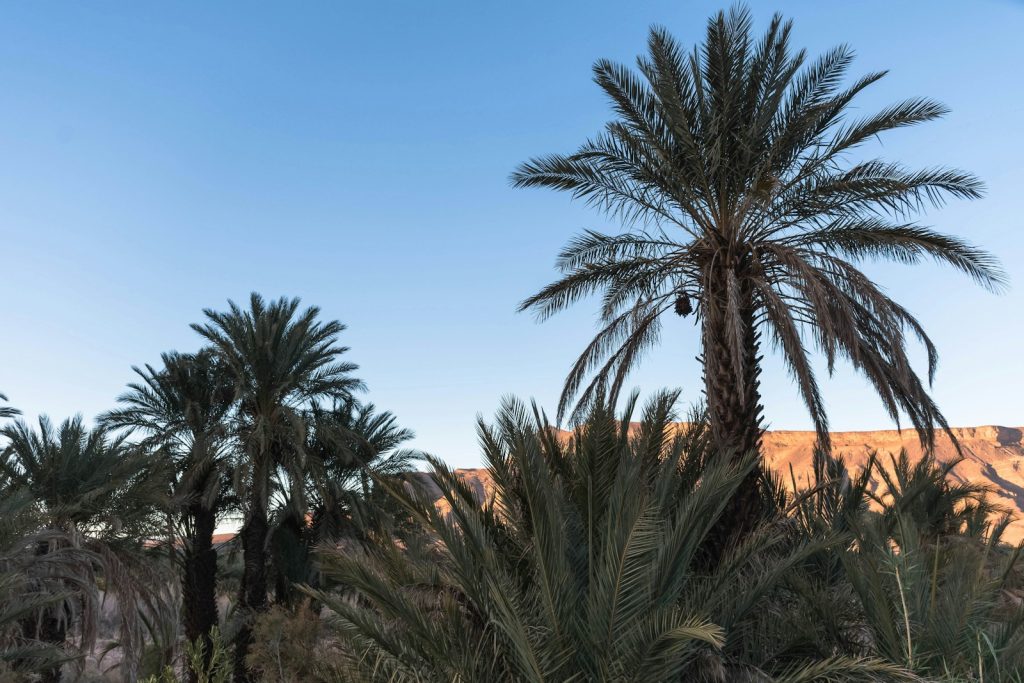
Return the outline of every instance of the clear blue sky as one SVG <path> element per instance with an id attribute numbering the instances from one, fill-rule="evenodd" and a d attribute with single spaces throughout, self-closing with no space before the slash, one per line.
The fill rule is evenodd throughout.
<path id="1" fill-rule="evenodd" d="M 605 219 L 553 192 L 512 190 L 506 178 L 517 163 L 535 154 L 570 150 L 607 120 L 608 108 L 590 79 L 590 64 L 601 56 L 630 62 L 644 46 L 648 26 L 660 22 L 689 44 L 700 37 L 706 17 L 723 4 L 703 2 L 530 2 L 239 3 L 4 2 L 0 14 L 0 390 L 29 415 L 93 415 L 110 407 L 137 363 L 155 362 L 164 349 L 193 350 L 199 343 L 188 327 L 205 307 L 221 307 L 255 289 L 269 296 L 297 296 L 350 326 L 344 337 L 376 404 L 392 410 L 419 435 L 415 444 L 459 465 L 476 465 L 475 415 L 491 415 L 503 394 L 512 393 L 553 406 L 564 374 L 594 330 L 593 306 L 585 305 L 542 326 L 515 311 L 516 303 L 552 278 L 556 250 L 580 228 L 616 228 Z M 944 122 L 892 135 L 883 152 L 912 164 L 950 164 L 976 172 L 988 184 L 988 198 L 931 212 L 925 220 L 999 253 L 1015 287 L 997 298 L 936 267 L 869 269 L 924 321 L 943 353 L 935 394 L 953 424 L 1024 424 L 1024 235 L 1021 230 L 1024 4 L 1011 2 L 789 2 L 751 3 L 761 27 L 776 8 L 796 20 L 795 41 L 816 53 L 845 41 L 859 52 L 855 73 L 889 67 L 891 75 L 860 101 L 864 111 L 906 96 L 932 95 L 954 110 Z M 634 377 L 639 387 L 681 386 L 690 398 L 699 397 L 696 336 L 688 323 L 668 327 L 664 346 Z M 884 428 L 890 425 L 863 381 L 844 369 L 825 389 L 835 429 Z M 774 428 L 807 428 L 808 419 L 779 365 L 771 361 L 764 386 L 767 417 Z"/>

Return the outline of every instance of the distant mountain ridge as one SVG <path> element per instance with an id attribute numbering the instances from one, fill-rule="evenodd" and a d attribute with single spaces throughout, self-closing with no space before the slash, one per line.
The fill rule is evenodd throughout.
<path id="1" fill-rule="evenodd" d="M 962 448 L 963 460 L 949 475 L 956 480 L 983 484 L 991 488 L 994 501 L 1014 511 L 1017 518 L 1004 536 L 1005 540 L 1016 543 L 1024 538 L 1024 427 L 987 426 L 952 428 L 952 432 Z M 922 452 L 915 430 L 900 430 L 832 432 L 833 453 L 844 456 L 851 470 L 863 465 L 873 450 L 887 464 L 890 455 L 896 455 L 904 448 L 914 460 L 921 458 Z M 806 485 L 812 475 L 812 457 L 816 436 L 813 431 L 767 431 L 762 442 L 766 460 L 788 480 L 791 467 L 799 485 Z M 489 472 L 483 468 L 463 468 L 455 471 L 476 493 L 480 501 L 488 500 L 494 489 Z M 948 462 L 957 456 L 954 446 L 945 432 L 936 435 L 935 456 L 941 462 Z M 440 491 L 425 473 L 416 473 L 414 480 L 437 498 L 436 504 L 445 507 Z"/>

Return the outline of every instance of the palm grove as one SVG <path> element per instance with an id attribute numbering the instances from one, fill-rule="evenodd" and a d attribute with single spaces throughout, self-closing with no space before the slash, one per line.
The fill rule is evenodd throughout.
<path id="1" fill-rule="evenodd" d="M 612 104 L 613 119 L 573 153 L 536 157 L 514 171 L 513 185 L 564 190 L 624 224 L 619 234 L 587 232 L 571 240 L 557 259 L 562 276 L 521 304 L 542 319 L 597 294 L 602 327 L 570 370 L 558 409 L 573 431 L 558 433 L 539 408 L 508 400 L 492 424 L 480 423 L 478 437 L 496 492 L 484 502 L 442 461 L 400 448 L 411 436 L 392 415 L 356 398 L 365 390 L 339 341 L 345 327 L 288 298 L 211 311 L 193 328 L 206 346 L 194 354 L 167 353 L 159 367 L 136 368 L 138 378 L 90 431 L 80 419 L 29 426 L 4 404 L 0 541 L 0 672 L 51 681 L 82 670 L 85 652 L 93 648 L 106 595 L 117 599 L 116 676 L 161 680 L 604 681 L 1019 680 L 1024 666 L 1024 583 L 1015 549 L 1000 542 L 1009 517 L 977 486 L 949 483 L 954 463 L 871 460 L 856 472 L 830 453 L 827 418 L 810 354 L 847 361 L 868 379 L 894 420 L 906 415 L 927 448 L 947 422 L 928 392 L 938 353 L 916 319 L 858 269 L 863 260 L 939 261 L 995 292 L 1006 284 L 995 260 L 985 252 L 913 220 L 926 207 L 980 196 L 982 183 L 968 173 L 944 168 L 914 169 L 868 154 L 869 144 L 889 131 L 938 119 L 946 110 L 928 99 L 911 99 L 864 116 L 851 116 L 856 97 L 885 74 L 849 78 L 852 50 L 841 46 L 813 60 L 790 46 L 791 24 L 776 16 L 759 38 L 745 9 L 712 16 L 702 43 L 689 51 L 657 27 L 635 68 L 599 60 L 593 76 Z M 761 465 L 760 360 L 768 349 L 781 354 L 814 422 L 819 437 L 812 484 L 803 488 Z M 663 316 L 693 316 L 699 325 L 704 401 L 680 426 L 675 393 L 657 394 L 638 415 L 637 398 L 620 396 L 632 368 L 658 343 Z M 213 531 L 229 515 L 241 521 L 236 539 L 218 550 Z M 427 458 L 439 506 L 410 470 L 415 458 Z M 916 340 L 927 349 L 927 382 L 912 368 L 907 345 Z"/>

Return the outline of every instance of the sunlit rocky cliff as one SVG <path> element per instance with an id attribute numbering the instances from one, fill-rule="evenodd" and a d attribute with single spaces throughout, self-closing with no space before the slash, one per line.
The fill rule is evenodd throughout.
<path id="1" fill-rule="evenodd" d="M 1019 516 L 1004 538 L 1012 543 L 1024 539 L 1024 446 L 1021 427 L 979 426 L 952 430 L 960 444 L 963 458 L 950 476 L 959 480 L 985 484 L 990 488 L 996 501 L 1015 512 Z M 844 456 L 851 469 L 864 464 L 870 452 L 876 452 L 884 464 L 889 462 L 889 455 L 896 455 L 904 448 L 913 459 L 920 459 L 922 451 L 915 432 L 911 430 L 884 430 L 880 431 L 836 432 L 832 434 L 833 452 Z M 765 455 L 772 466 L 789 477 L 791 467 L 799 485 L 806 485 L 811 474 L 815 433 L 808 431 L 771 431 L 766 433 L 763 441 Z M 475 491 L 481 501 L 486 500 L 494 488 L 489 474 L 484 468 L 456 470 Z M 935 456 L 939 461 L 946 462 L 957 457 L 956 449 L 946 434 L 939 434 L 937 439 Z M 440 492 L 426 475 L 421 474 L 416 479 L 440 500 Z M 438 500 L 438 506 L 445 506 L 444 501 Z"/>

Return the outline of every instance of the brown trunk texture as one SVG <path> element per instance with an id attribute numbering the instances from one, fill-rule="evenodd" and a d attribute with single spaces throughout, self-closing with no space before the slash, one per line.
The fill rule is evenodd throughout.
<path id="1" fill-rule="evenodd" d="M 733 337 L 726 313 L 726 276 L 721 273 L 709 279 L 708 304 L 705 308 L 703 322 L 704 381 L 709 423 L 716 454 L 726 454 L 737 460 L 752 452 L 759 453 L 763 431 L 759 384 L 760 367 L 759 336 L 755 326 L 755 311 L 751 292 L 740 285 L 742 345 L 738 359 L 734 351 Z M 753 529 L 762 513 L 759 485 L 759 468 L 747 475 L 726 507 L 722 516 L 712 533 L 712 555 L 717 559 L 726 548 Z"/>

